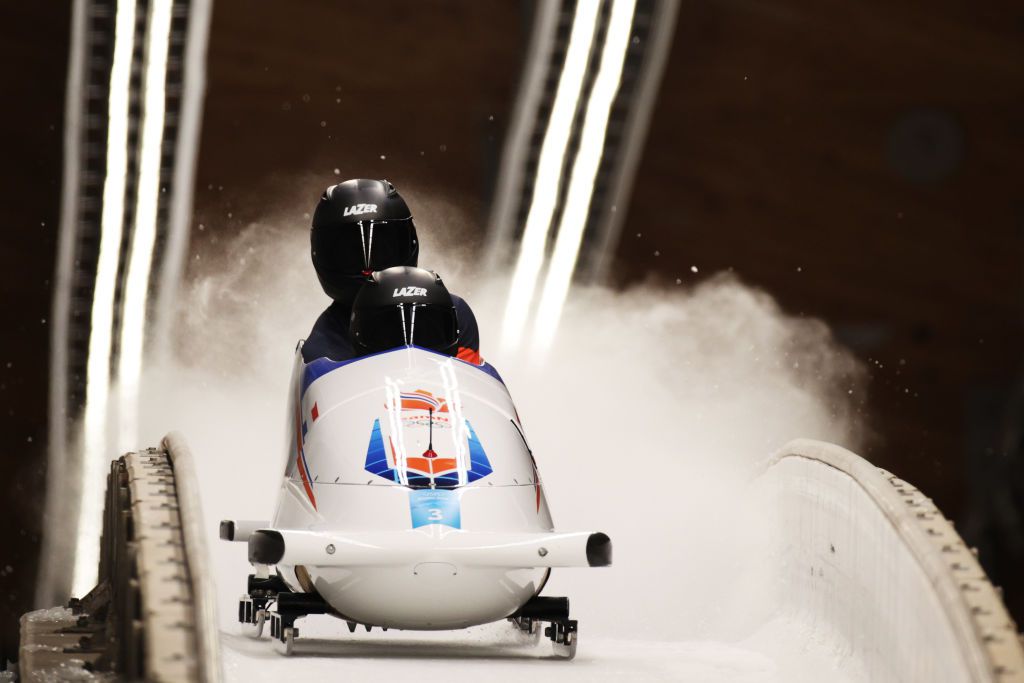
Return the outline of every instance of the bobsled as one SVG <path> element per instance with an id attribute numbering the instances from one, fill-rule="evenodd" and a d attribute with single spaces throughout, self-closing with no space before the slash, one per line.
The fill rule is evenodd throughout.
<path id="1" fill-rule="evenodd" d="M 556 656 L 571 658 L 576 650 L 578 623 L 570 618 L 568 598 L 540 596 L 552 568 L 608 566 L 611 562 L 611 541 L 603 532 L 555 532 L 540 475 L 509 392 L 492 366 L 475 364 L 411 345 L 340 363 L 323 358 L 304 364 L 299 343 L 293 368 L 284 474 L 273 519 L 266 521 L 224 520 L 219 531 L 224 540 L 246 543 L 253 570 L 239 605 L 239 619 L 258 638 L 269 620 L 270 634 L 290 655 L 300 634 L 295 621 L 309 614 L 330 614 L 346 622 L 351 632 L 359 626 L 419 630 L 459 629 L 505 619 L 522 632 L 550 638 Z"/>

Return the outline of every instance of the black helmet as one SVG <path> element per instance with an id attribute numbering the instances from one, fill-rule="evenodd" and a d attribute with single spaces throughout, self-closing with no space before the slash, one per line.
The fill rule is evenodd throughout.
<path id="1" fill-rule="evenodd" d="M 353 305 L 350 326 L 350 339 L 358 354 L 363 355 L 403 346 L 418 346 L 451 355 L 455 355 L 459 331 L 456 314 L 452 298 L 439 276 L 431 271 L 412 267 L 394 267 L 371 274 L 356 296 Z"/>
<path id="2" fill-rule="evenodd" d="M 386 180 L 354 179 L 329 187 L 321 197 L 313 215 L 311 231 L 311 252 L 313 264 L 324 291 L 335 300 L 351 300 L 360 285 L 371 272 L 398 266 L 416 266 L 418 255 L 417 236 L 409 208 L 392 184 Z"/>

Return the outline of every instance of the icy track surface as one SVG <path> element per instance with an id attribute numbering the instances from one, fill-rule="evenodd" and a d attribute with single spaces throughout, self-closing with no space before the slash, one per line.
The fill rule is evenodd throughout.
<path id="1" fill-rule="evenodd" d="M 393 680 L 412 675 L 417 681 L 546 680 L 577 681 L 727 681 L 748 683 L 778 681 L 862 681 L 860 676 L 838 670 L 838 661 L 828 654 L 804 647 L 799 654 L 785 643 L 805 637 L 798 625 L 771 625 L 751 642 L 732 644 L 709 641 L 664 642 L 581 637 L 574 661 L 552 659 L 550 642 L 543 638 L 536 644 L 514 632 L 510 625 L 493 624 L 457 632 L 426 633 L 376 630 L 368 634 L 361 628 L 350 634 L 343 622 L 320 616 L 298 621 L 302 636 L 292 657 L 285 656 L 266 635 L 258 641 L 238 632 L 222 632 L 221 644 L 227 681 L 327 680 L 343 676 L 353 680 Z"/>

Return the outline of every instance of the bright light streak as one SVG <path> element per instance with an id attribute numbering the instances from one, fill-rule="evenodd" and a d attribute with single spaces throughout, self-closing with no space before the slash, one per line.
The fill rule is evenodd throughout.
<path id="1" fill-rule="evenodd" d="M 108 132 L 100 243 L 93 301 L 87 371 L 81 480 L 82 488 L 72 586 L 72 594 L 82 597 L 96 582 L 106 467 L 111 460 L 106 441 L 114 299 L 123 226 L 127 164 L 129 90 L 135 23 L 135 0 L 119 0 L 115 20 L 115 39 L 108 100 Z"/>
<path id="2" fill-rule="evenodd" d="M 579 0 L 573 22 L 569 43 L 550 118 L 541 148 L 531 204 L 527 217 L 519 255 L 510 286 L 503 324 L 503 346 L 508 350 L 516 347 L 520 343 L 544 258 L 544 253 L 558 194 L 566 150 L 593 41 L 599 5 L 598 0 Z"/>
<path id="3" fill-rule="evenodd" d="M 155 0 L 151 7 L 146 39 L 144 92 L 138 186 L 134 228 L 124 290 L 118 382 L 119 394 L 120 451 L 136 447 L 140 376 L 142 372 L 146 323 L 146 312 L 154 247 L 157 231 L 157 212 L 160 194 L 160 173 L 165 111 L 165 86 L 173 0 Z"/>
<path id="4" fill-rule="evenodd" d="M 542 352 L 549 348 L 555 336 L 573 274 L 592 199 L 595 178 L 600 166 L 611 108 L 620 83 L 631 30 L 636 0 L 614 0 L 598 73 L 587 105 L 579 152 L 574 160 L 565 205 L 558 229 L 556 242 L 544 286 L 534 327 L 533 344 L 535 349 Z"/>
<path id="5" fill-rule="evenodd" d="M 385 381 L 386 404 L 390 429 L 389 443 L 395 460 L 395 466 L 399 474 L 400 484 L 408 486 L 408 475 L 406 467 L 407 461 L 407 454 L 404 441 L 404 433 L 402 429 L 401 418 L 402 405 L 401 400 L 401 383 L 386 376 Z"/>

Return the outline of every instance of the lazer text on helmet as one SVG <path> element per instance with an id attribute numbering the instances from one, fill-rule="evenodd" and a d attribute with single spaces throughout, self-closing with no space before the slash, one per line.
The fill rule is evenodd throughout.
<path id="1" fill-rule="evenodd" d="M 407 287 L 397 288 L 394 289 L 393 298 L 399 297 L 416 296 L 426 296 L 427 290 L 421 287 L 413 287 L 405 286 Z"/>
<path id="2" fill-rule="evenodd" d="M 344 216 L 359 215 L 367 213 L 373 213 L 377 212 L 377 205 L 373 204 L 359 203 L 345 208 L 343 214 Z"/>

